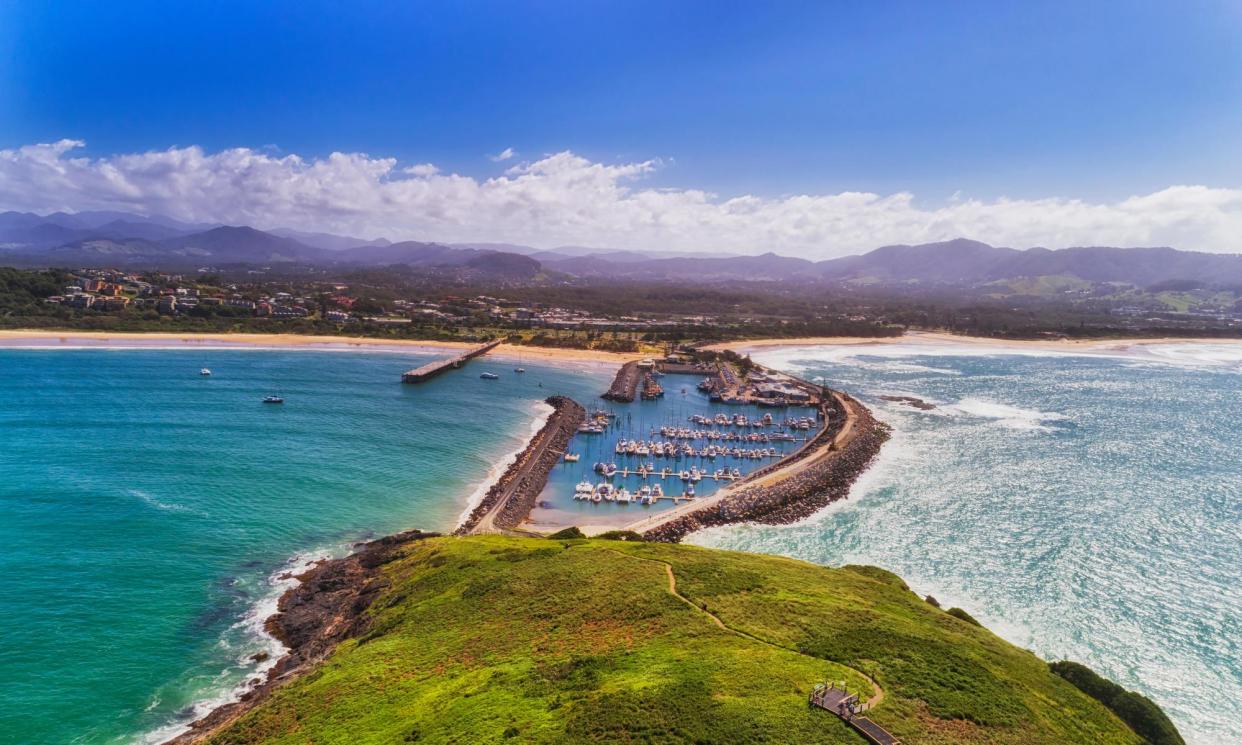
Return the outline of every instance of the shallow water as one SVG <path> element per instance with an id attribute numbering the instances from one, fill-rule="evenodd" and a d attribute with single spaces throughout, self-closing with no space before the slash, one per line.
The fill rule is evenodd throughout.
<path id="1" fill-rule="evenodd" d="M 1238 346 L 1176 344 L 1109 356 L 1080 356 L 913 345 L 766 351 L 755 359 L 809 377 L 819 376 L 857 395 L 896 430 L 876 464 L 855 486 L 849 499 L 796 526 L 736 526 L 706 531 L 689 540 L 706 545 L 789 555 L 824 564 L 865 563 L 899 573 L 919 594 L 933 594 L 945 607 L 960 605 L 1002 636 L 1049 659 L 1073 658 L 1159 702 L 1191 743 L 1242 742 L 1242 517 L 1242 347 Z M 880 399 L 880 395 L 915 395 L 938 405 L 931 412 Z"/>
<path id="2" fill-rule="evenodd" d="M 0 743 L 125 742 L 168 734 L 169 728 L 265 668 L 248 656 L 279 649 L 259 632 L 292 567 L 318 556 L 343 553 L 353 541 L 409 528 L 451 530 L 476 486 L 527 439 L 544 397 L 558 392 L 586 401 L 605 388 L 613 370 L 600 366 L 548 367 L 526 362 L 527 374 L 517 375 L 501 360 L 484 359 L 423 385 L 402 386 L 398 375 L 432 354 L 244 350 L 95 350 L 0 350 L 0 602 L 0 679 L 6 682 L 5 706 L 0 707 Z M 270 392 L 284 395 L 284 406 L 259 403 Z M 484 369 L 502 374 L 497 382 L 478 379 Z M 204 365 L 215 374 L 200 378 Z"/>

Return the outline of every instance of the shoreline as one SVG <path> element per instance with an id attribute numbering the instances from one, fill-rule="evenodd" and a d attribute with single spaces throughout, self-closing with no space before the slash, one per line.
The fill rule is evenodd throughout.
<path id="1" fill-rule="evenodd" d="M 544 402 L 553 409 L 537 432 L 532 435 L 525 446 L 452 533 L 457 536 L 485 533 L 509 533 L 525 521 L 546 484 L 550 471 L 559 461 L 586 415 L 585 408 L 566 396 L 552 396 Z"/>
<path id="2" fill-rule="evenodd" d="M 279 597 L 276 613 L 264 620 L 264 630 L 284 646 L 284 653 L 268 669 L 262 680 L 235 700 L 221 705 L 186 725 L 183 731 L 164 741 L 164 745 L 192 745 L 212 736 L 245 714 L 283 685 L 301 676 L 328 658 L 340 642 L 363 635 L 370 627 L 366 611 L 384 587 L 378 578 L 380 568 L 396 558 L 400 550 L 409 543 L 442 535 L 414 529 L 354 545 L 354 551 L 343 557 L 321 561 L 294 579 L 298 582 Z"/>
<path id="3" fill-rule="evenodd" d="M 1123 352 L 1142 347 L 1171 344 L 1242 344 L 1242 338 L 1230 337 L 1119 337 L 1092 339 L 1034 340 L 973 336 L 930 331 L 909 331 L 899 337 L 822 337 L 766 338 L 726 341 L 704 346 L 709 351 L 732 351 L 742 354 L 793 348 L 829 346 L 882 348 L 902 344 L 925 344 L 929 346 L 971 346 L 986 349 L 1026 349 L 1044 351 L 1058 351 L 1071 354 Z"/>
<path id="4" fill-rule="evenodd" d="M 474 347 L 475 343 L 438 340 L 386 339 L 359 337 L 292 334 L 207 333 L 74 331 L 0 329 L 0 349 L 178 349 L 231 350 L 246 349 L 383 352 L 454 352 Z M 616 364 L 641 359 L 644 355 L 592 350 L 518 345 L 503 343 L 486 356 L 515 360 Z"/>

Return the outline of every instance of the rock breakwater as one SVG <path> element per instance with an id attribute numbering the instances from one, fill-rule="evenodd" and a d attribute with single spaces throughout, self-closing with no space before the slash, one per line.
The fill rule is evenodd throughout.
<path id="1" fill-rule="evenodd" d="M 547 421 L 513 463 L 488 491 L 480 502 L 453 534 L 460 535 L 475 533 L 498 532 L 515 529 L 526 519 L 547 482 L 549 473 L 564 453 L 578 428 L 585 420 L 586 412 L 582 406 L 568 397 L 554 395 L 545 401 L 555 408 Z"/>

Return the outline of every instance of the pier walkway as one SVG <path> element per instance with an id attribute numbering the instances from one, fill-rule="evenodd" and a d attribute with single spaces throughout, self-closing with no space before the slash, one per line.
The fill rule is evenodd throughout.
<path id="1" fill-rule="evenodd" d="M 504 339 L 498 339 L 474 347 L 459 355 L 452 358 L 437 360 L 407 371 L 402 376 L 402 383 L 419 383 L 430 379 L 450 369 L 456 369 L 472 359 L 484 355 L 501 344 Z"/>

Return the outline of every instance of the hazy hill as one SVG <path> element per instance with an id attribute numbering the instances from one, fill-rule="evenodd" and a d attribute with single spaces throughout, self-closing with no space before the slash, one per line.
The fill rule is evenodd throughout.
<path id="1" fill-rule="evenodd" d="M 948 613 L 923 601 L 889 572 L 869 567 L 826 568 L 781 558 L 672 545 L 608 541 L 474 537 L 388 542 L 348 570 L 328 567 L 289 603 L 278 627 L 309 667 L 209 740 L 230 745 L 321 742 L 600 743 L 604 742 L 799 743 L 861 743 L 863 739 L 833 714 L 807 707 L 807 694 L 818 681 L 841 681 L 879 704 L 868 716 L 906 743 L 1038 745 L 1042 743 L 1137 744 L 1143 741 L 1109 710 L 1058 675 L 1043 660 L 1000 639 L 956 609 Z M 1074 671 L 1086 690 L 1105 689 L 1108 683 Z M 1180 743 L 1170 724 L 1161 743 Z M 1164 716 L 1148 703 L 1137 703 L 1158 720 Z"/>
<path id="2" fill-rule="evenodd" d="M 300 231 L 287 228 L 277 228 L 266 232 L 282 237 L 290 238 L 306 245 L 327 250 L 337 251 L 362 246 L 386 246 L 392 242 L 384 238 L 378 238 L 369 240 L 326 233 Z"/>
<path id="3" fill-rule="evenodd" d="M 328 258 L 328 252 L 308 246 L 295 240 L 278 236 L 246 226 L 223 226 L 206 231 L 177 237 L 158 242 L 166 253 L 173 256 L 194 257 L 216 263 L 236 263 L 240 262 L 267 263 L 299 261 L 322 261 Z"/>
<path id="4" fill-rule="evenodd" d="M 596 255 L 544 262 L 549 268 L 582 277 L 609 277 L 639 280 L 679 280 L 688 282 L 730 280 L 769 280 L 812 279 L 816 276 L 816 264 L 804 259 L 784 257 L 770 253 L 759 256 L 738 256 L 714 259 L 695 257 L 642 260 L 611 261 Z"/>
<path id="5" fill-rule="evenodd" d="M 994 247 L 975 241 L 958 239 L 953 241 L 916 245 L 885 246 L 865 254 L 821 262 L 817 265 L 825 278 L 837 280 L 866 279 L 878 281 L 977 284 L 1006 279 L 1048 276 L 1074 277 L 1095 282 L 1121 282 L 1144 286 L 1170 280 L 1191 280 L 1214 284 L 1234 284 L 1242 282 L 1242 255 L 1201 253 L 1163 248 L 1080 247 L 1055 250 L 1036 248 L 1021 250 Z"/>

